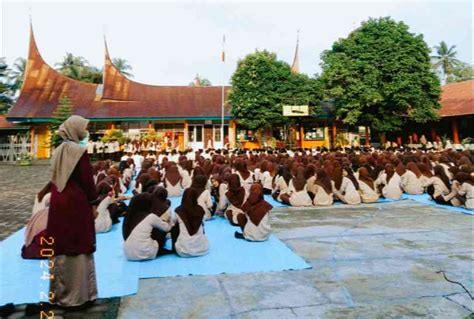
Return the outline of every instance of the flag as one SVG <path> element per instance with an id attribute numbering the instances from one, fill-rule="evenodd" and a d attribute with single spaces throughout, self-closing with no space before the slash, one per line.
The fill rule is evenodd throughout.
<path id="1" fill-rule="evenodd" d="M 225 35 L 223 35 L 222 51 L 221 56 L 221 61 L 224 62 L 225 62 Z"/>

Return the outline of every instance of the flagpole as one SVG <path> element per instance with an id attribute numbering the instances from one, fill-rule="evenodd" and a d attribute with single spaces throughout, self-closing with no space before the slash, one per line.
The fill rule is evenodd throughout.
<path id="1" fill-rule="evenodd" d="M 225 74 L 225 67 L 224 69 L 225 63 L 225 34 L 223 35 L 222 52 L 222 77 L 221 98 L 221 140 L 222 144 L 221 148 L 223 149 L 225 145 L 224 146 L 225 141 L 224 136 L 224 104 L 225 94 L 224 90 Z"/>

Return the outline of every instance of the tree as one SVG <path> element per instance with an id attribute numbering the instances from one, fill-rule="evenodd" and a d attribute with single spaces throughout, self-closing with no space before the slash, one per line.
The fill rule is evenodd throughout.
<path id="1" fill-rule="evenodd" d="M 465 63 L 461 62 L 459 65 L 454 67 L 452 71 L 452 74 L 447 77 L 447 83 L 452 83 L 464 81 L 472 79 L 474 79 L 474 66 L 467 63 Z"/>
<path id="2" fill-rule="evenodd" d="M 53 116 L 51 119 L 50 129 L 51 135 L 51 146 L 56 147 L 60 145 L 63 139 L 58 135 L 57 131 L 58 131 L 60 125 L 73 114 L 73 106 L 71 100 L 66 96 L 62 96 L 59 101 L 59 103 L 56 109 L 53 114 Z"/>
<path id="3" fill-rule="evenodd" d="M 86 82 L 92 83 L 101 84 L 103 80 L 103 75 L 102 70 L 97 68 L 93 66 L 86 66 L 82 68 L 80 75 L 80 80 Z"/>
<path id="4" fill-rule="evenodd" d="M 317 81 L 302 74 L 295 74 L 291 72 L 291 68 L 288 63 L 278 60 L 276 54 L 263 50 L 248 55 L 243 59 L 238 62 L 237 69 L 231 77 L 232 89 L 228 99 L 232 113 L 242 126 L 255 130 L 283 124 L 288 122 L 288 118 L 283 116 L 282 107 L 286 104 L 298 105 L 305 104 L 310 104 L 314 105 L 315 99 L 318 95 L 318 89 Z"/>
<path id="5" fill-rule="evenodd" d="M 25 75 L 26 65 L 27 62 L 25 58 L 20 57 L 16 59 L 12 69 L 9 73 L 9 80 L 11 81 L 11 85 L 12 95 L 15 96 L 17 92 L 21 89 Z"/>
<path id="6" fill-rule="evenodd" d="M 202 77 L 198 74 L 197 74 L 194 80 L 194 81 L 189 83 L 189 86 L 198 87 L 205 87 L 212 86 L 211 81 L 206 78 Z"/>
<path id="7" fill-rule="evenodd" d="M 62 62 L 56 63 L 57 70 L 64 75 L 76 80 L 81 80 L 82 70 L 89 63 L 84 58 L 79 56 L 75 56 L 71 53 L 67 53 L 64 57 Z"/>
<path id="8" fill-rule="evenodd" d="M 454 69 L 463 63 L 456 58 L 457 53 L 455 50 L 456 46 L 452 46 L 448 48 L 448 46 L 445 41 L 441 41 L 439 45 L 433 47 L 436 53 L 436 54 L 430 57 L 434 60 L 434 68 L 441 71 L 443 83 L 445 83 L 448 77 L 453 74 Z"/>
<path id="9" fill-rule="evenodd" d="M 417 123 L 424 123 L 438 118 L 437 111 L 439 107 L 440 85 L 439 80 L 432 70 L 430 62 L 429 49 L 422 36 L 410 33 L 407 25 L 402 22 L 397 22 L 388 17 L 365 21 L 346 38 L 336 41 L 330 50 L 322 52 L 322 72 L 321 79 L 327 97 L 334 101 L 336 114 L 345 123 L 351 125 L 368 125 L 380 132 L 386 132 L 400 130 L 407 121 L 413 121 Z"/>
<path id="10" fill-rule="evenodd" d="M 12 106 L 13 100 L 10 94 L 11 92 L 11 86 L 8 82 L 8 74 L 9 70 L 4 58 L 0 58 L 0 114 L 2 114 L 7 113 L 11 106 Z"/>
<path id="11" fill-rule="evenodd" d="M 120 58 L 114 58 L 112 61 L 112 62 L 117 69 L 124 75 L 128 77 L 133 77 L 133 73 L 132 75 L 129 71 L 133 70 L 132 69 L 131 64 L 130 66 L 128 62 L 126 59 Z"/>

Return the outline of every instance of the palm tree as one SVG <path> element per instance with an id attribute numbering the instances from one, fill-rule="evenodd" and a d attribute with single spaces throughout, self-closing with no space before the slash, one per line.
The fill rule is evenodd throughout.
<path id="1" fill-rule="evenodd" d="M 452 74 L 454 68 L 462 63 L 456 58 L 457 52 L 455 50 L 456 46 L 452 46 L 448 48 L 448 46 L 445 41 L 441 41 L 439 45 L 433 47 L 436 53 L 437 54 L 430 57 L 434 60 L 434 65 L 435 69 L 441 70 L 443 77 L 443 83 L 445 83 L 448 76 Z"/>
<path id="2" fill-rule="evenodd" d="M 129 65 L 127 60 L 122 58 L 114 58 L 112 61 L 112 62 L 117 69 L 124 75 L 128 77 L 133 77 L 133 74 L 129 72 L 129 71 L 133 70 L 132 69 L 131 65 Z"/>
<path id="3" fill-rule="evenodd" d="M 16 95 L 17 92 L 21 89 L 23 82 L 26 68 L 26 64 L 27 62 L 25 58 L 20 57 L 16 59 L 12 69 L 9 73 L 9 80 L 11 81 L 11 85 L 12 95 Z"/>
<path id="4" fill-rule="evenodd" d="M 11 96 L 10 97 L 11 90 L 11 86 L 8 82 L 8 75 L 9 71 L 8 66 L 5 61 L 5 58 L 0 58 L 0 114 L 6 113 L 8 111 L 12 104 L 13 100 Z"/>
<path id="5" fill-rule="evenodd" d="M 196 74 L 194 81 L 189 83 L 189 86 L 200 87 L 205 87 L 210 86 L 212 85 L 210 81 L 206 78 L 202 77 L 198 74 Z"/>
<path id="6" fill-rule="evenodd" d="M 56 63 L 57 69 L 60 73 L 69 77 L 77 80 L 81 80 L 82 69 L 89 64 L 84 58 L 79 56 L 75 56 L 71 53 L 67 53 L 62 62 Z"/>

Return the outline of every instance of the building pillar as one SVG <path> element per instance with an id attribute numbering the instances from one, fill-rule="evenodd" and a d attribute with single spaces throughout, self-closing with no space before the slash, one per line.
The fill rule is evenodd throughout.
<path id="1" fill-rule="evenodd" d="M 370 142 L 369 127 L 367 126 L 365 126 L 365 146 L 368 146 L 366 147 L 370 146 Z"/>
<path id="2" fill-rule="evenodd" d="M 188 123 L 186 120 L 184 123 L 184 145 L 186 150 L 188 147 L 188 142 L 189 144 L 188 138 L 189 134 L 188 136 Z"/>
<path id="3" fill-rule="evenodd" d="M 32 158 L 36 158 L 37 156 L 36 152 L 35 151 L 35 130 L 33 125 L 30 129 L 30 155 Z"/>
<path id="4" fill-rule="evenodd" d="M 299 133 L 299 148 L 303 148 L 304 136 L 304 129 L 302 124 L 300 122 Z"/>
<path id="5" fill-rule="evenodd" d="M 403 137 L 399 136 L 397 137 L 397 141 L 396 141 L 398 145 L 398 146 L 402 146 L 403 142 L 402 138 Z"/>
<path id="6" fill-rule="evenodd" d="M 148 128 L 149 130 L 153 128 L 152 121 L 148 121 Z"/>
<path id="7" fill-rule="evenodd" d="M 413 135 L 413 141 L 414 143 L 418 143 L 419 139 L 418 140 L 418 136 L 416 132 L 414 132 Z"/>
<path id="8" fill-rule="evenodd" d="M 229 138 L 229 143 L 231 148 L 235 148 L 236 138 L 236 121 L 234 120 L 230 120 L 229 123 L 229 132 L 228 130 Z"/>
<path id="9" fill-rule="evenodd" d="M 454 117 L 452 120 L 452 128 L 453 144 L 460 144 L 459 134 L 458 127 L 458 123 L 456 119 Z"/>
<path id="10" fill-rule="evenodd" d="M 115 129 L 115 123 L 113 122 L 111 123 L 110 124 L 110 128 L 111 130 Z"/>
<path id="11" fill-rule="evenodd" d="M 333 149 L 336 145 L 337 131 L 336 127 L 336 123 L 334 120 L 332 123 L 332 145 Z"/>

